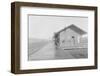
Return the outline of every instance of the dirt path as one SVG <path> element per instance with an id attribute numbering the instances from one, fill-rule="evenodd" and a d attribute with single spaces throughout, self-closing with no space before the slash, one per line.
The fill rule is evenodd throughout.
<path id="1" fill-rule="evenodd" d="M 51 42 L 49 43 L 41 49 L 37 51 L 37 52 L 32 54 L 29 59 L 32 60 L 40 60 L 44 59 L 42 60 L 49 59 L 54 59 L 55 57 L 55 50 L 53 42 Z"/>
<path id="2" fill-rule="evenodd" d="M 73 57 L 68 51 L 64 52 L 64 50 L 60 49 L 55 49 L 54 43 L 52 42 L 49 43 L 41 49 L 29 56 L 29 60 L 45 60 L 58 59 L 72 59 Z"/>

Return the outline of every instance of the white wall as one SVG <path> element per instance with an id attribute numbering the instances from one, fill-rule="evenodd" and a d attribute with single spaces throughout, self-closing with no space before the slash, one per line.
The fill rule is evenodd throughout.
<path id="1" fill-rule="evenodd" d="M 10 63 L 11 57 L 10 59 L 11 47 L 10 49 L 11 45 L 10 45 L 11 43 L 10 37 L 11 33 L 11 25 L 10 20 L 11 22 L 10 8 L 10 4 L 12 1 L 16 1 L 14 0 L 0 0 L 0 76 L 17 76 L 15 75 L 10 73 Z M 74 71 L 60 72 L 46 73 L 30 74 L 24 74 L 24 76 L 100 76 L 99 73 L 100 75 L 100 68 L 97 70 L 88 70 Z M 99 15 L 97 16 L 100 16 L 100 0 L 16 0 L 18 1 L 22 1 L 37 2 L 50 3 L 65 4 L 70 4 L 79 5 L 83 5 L 98 6 L 99 8 Z M 100 33 L 100 29 L 98 29 L 98 33 Z M 100 66 L 100 58 L 99 60 L 99 68 Z M 100 35 L 99 34 L 98 39 L 100 39 Z M 99 59 L 100 57 L 100 52 L 98 53 L 99 55 Z M 98 21 L 100 21 L 100 18 L 98 18 Z M 100 40 L 98 40 L 98 43 L 100 43 Z M 19 76 L 23 76 L 23 74 L 21 75 L 17 75 Z M 98 52 L 100 49 L 100 48 L 98 48 Z M 100 22 L 97 23 L 100 24 Z M 100 28 L 100 26 L 97 27 Z M 100 45 L 100 44 L 98 45 L 99 47 Z"/>

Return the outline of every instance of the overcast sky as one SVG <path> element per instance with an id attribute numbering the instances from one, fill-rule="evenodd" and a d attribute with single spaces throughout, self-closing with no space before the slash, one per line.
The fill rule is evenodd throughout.
<path id="1" fill-rule="evenodd" d="M 48 39 L 52 38 L 52 37 L 54 33 L 55 32 L 56 32 L 64 28 L 65 27 L 70 25 L 73 24 L 85 31 L 87 32 L 88 30 L 88 18 L 86 17 L 71 17 L 65 16 L 67 17 L 62 16 L 64 17 L 60 16 L 49 16 L 35 15 L 30 15 L 29 18 L 29 38 L 33 38 L 44 39 Z"/>

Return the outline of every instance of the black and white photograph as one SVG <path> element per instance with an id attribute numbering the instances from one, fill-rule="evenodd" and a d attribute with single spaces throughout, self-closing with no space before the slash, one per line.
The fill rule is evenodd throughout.
<path id="1" fill-rule="evenodd" d="M 67 16 L 47 15 L 43 15 L 29 14 L 28 17 L 28 56 L 28 61 L 41 60 L 54 60 L 71 59 L 83 59 L 88 58 L 88 17 L 84 16 Z"/>
<path id="2" fill-rule="evenodd" d="M 41 3 L 39 3 L 19 2 L 15 2 L 11 4 L 11 52 L 11 72 L 16 74 L 35 73 L 51 72 L 64 71 L 82 70 L 91 69 L 97 69 L 97 21 L 97 7 L 91 6 L 68 5 L 53 4 Z"/>

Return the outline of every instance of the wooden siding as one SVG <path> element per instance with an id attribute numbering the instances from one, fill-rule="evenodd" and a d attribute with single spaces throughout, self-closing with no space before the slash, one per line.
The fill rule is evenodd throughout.
<path id="1" fill-rule="evenodd" d="M 66 30 L 61 32 L 60 35 L 60 47 L 67 47 L 74 46 L 78 44 L 78 40 L 81 35 L 77 33 L 71 29 L 70 28 Z M 73 39 L 73 37 L 74 37 L 74 38 Z"/>

